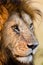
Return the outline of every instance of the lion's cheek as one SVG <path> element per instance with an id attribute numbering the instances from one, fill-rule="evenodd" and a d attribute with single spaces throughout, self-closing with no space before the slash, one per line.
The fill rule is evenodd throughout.
<path id="1" fill-rule="evenodd" d="M 14 54 L 20 56 L 26 56 L 28 51 L 29 51 L 29 49 L 26 44 L 26 43 L 22 41 L 20 42 L 15 44 L 15 46 L 13 50 Z"/>

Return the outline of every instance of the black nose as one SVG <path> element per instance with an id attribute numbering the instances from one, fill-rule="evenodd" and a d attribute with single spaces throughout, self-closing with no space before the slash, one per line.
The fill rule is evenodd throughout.
<path id="1" fill-rule="evenodd" d="M 38 46 L 38 42 L 37 44 L 29 45 L 27 45 L 29 49 L 30 47 L 32 50 L 36 48 Z"/>

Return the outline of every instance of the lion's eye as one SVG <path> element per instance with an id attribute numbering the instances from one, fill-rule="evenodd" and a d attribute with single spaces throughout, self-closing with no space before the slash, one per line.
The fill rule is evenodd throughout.
<path id="1" fill-rule="evenodd" d="M 12 30 L 15 31 L 18 35 L 20 32 L 18 25 L 14 25 L 10 28 L 14 29 Z"/>
<path id="2" fill-rule="evenodd" d="M 31 30 L 33 30 L 33 23 L 31 23 L 29 27 L 30 27 Z"/>

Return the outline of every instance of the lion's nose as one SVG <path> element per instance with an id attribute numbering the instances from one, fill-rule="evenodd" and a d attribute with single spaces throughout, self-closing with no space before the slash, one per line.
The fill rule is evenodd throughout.
<path id="1" fill-rule="evenodd" d="M 38 43 L 34 43 L 36 44 L 28 45 L 27 45 L 29 49 L 30 47 L 33 51 L 38 45 Z"/>

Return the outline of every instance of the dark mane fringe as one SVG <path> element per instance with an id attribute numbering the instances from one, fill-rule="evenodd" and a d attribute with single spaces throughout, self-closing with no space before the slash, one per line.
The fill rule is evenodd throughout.
<path id="1" fill-rule="evenodd" d="M 29 14 L 32 20 L 36 19 L 35 18 L 35 13 L 38 13 L 36 14 L 41 15 L 41 11 L 37 9 L 34 9 L 33 5 L 32 7 L 30 3 L 32 1 L 29 0 L 0 0 L 0 4 L 4 6 L 8 11 L 11 15 L 11 12 L 17 9 L 18 10 L 22 11 L 23 10 L 28 14 Z"/>

